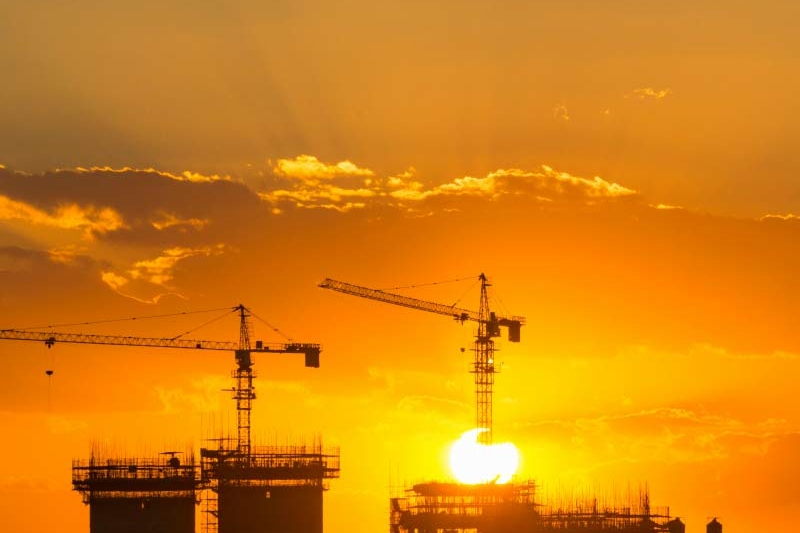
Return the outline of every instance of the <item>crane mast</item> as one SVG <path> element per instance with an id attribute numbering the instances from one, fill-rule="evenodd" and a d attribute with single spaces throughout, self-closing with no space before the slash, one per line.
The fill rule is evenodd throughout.
<path id="1" fill-rule="evenodd" d="M 476 397 L 476 428 L 485 429 L 478 434 L 478 442 L 491 445 L 493 437 L 492 433 L 493 423 L 492 419 L 493 411 L 492 399 L 495 369 L 494 360 L 494 343 L 490 329 L 490 314 L 487 289 L 489 285 L 485 276 L 482 272 L 480 276 L 481 286 L 479 313 L 478 330 L 474 345 L 474 359 L 473 368 Z"/>
<path id="2" fill-rule="evenodd" d="M 500 317 L 490 310 L 487 287 L 492 286 L 482 272 L 479 277 L 481 288 L 479 307 L 477 312 L 456 307 L 409 297 L 380 290 L 360 286 L 327 278 L 320 283 L 319 287 L 351 295 L 418 310 L 449 316 L 462 323 L 466 321 L 474 321 L 478 323 L 478 329 L 473 348 L 474 356 L 472 372 L 474 376 L 476 399 L 476 428 L 482 429 L 478 436 L 479 443 L 491 444 L 493 439 L 492 402 L 494 375 L 497 371 L 495 364 L 495 348 L 493 338 L 500 336 L 500 326 L 508 328 L 508 337 L 511 342 L 520 342 L 520 327 L 525 324 L 525 318 L 517 316 Z"/>
<path id="3" fill-rule="evenodd" d="M 232 374 L 236 384 L 232 392 L 236 401 L 237 415 L 237 432 L 238 438 L 237 449 L 241 457 L 249 457 L 251 444 L 250 429 L 250 422 L 252 406 L 252 402 L 255 398 L 255 393 L 252 381 L 255 376 L 252 366 L 253 362 L 251 353 L 249 316 L 244 306 L 240 304 L 238 308 L 240 319 L 240 333 L 239 348 L 235 353 L 237 367 Z"/>
<path id="4" fill-rule="evenodd" d="M 0 339 L 44 342 L 48 349 L 58 343 L 171 348 L 201 350 L 234 351 L 237 367 L 232 373 L 234 388 L 229 390 L 236 401 L 237 415 L 237 457 L 245 462 L 250 456 L 251 445 L 250 430 L 250 417 L 253 401 L 256 397 L 253 385 L 253 378 L 257 376 L 253 369 L 254 361 L 253 353 L 302 353 L 305 357 L 305 367 L 319 368 L 321 345 L 313 343 L 264 343 L 258 339 L 255 343 L 255 348 L 251 346 L 250 314 L 244 305 L 240 304 L 232 309 L 239 314 L 240 324 L 238 342 L 197 340 L 174 338 L 163 338 L 54 332 L 7 329 L 0 330 Z"/>

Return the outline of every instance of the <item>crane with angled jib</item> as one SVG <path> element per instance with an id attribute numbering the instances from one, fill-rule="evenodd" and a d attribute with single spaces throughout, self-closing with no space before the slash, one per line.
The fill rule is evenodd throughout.
<path id="1" fill-rule="evenodd" d="M 462 324 L 467 321 L 473 321 L 479 323 L 473 349 L 474 355 L 473 367 L 471 371 L 474 375 L 476 398 L 476 428 L 482 430 L 478 436 L 478 442 L 488 445 L 492 443 L 492 395 L 495 372 L 495 350 L 493 338 L 500 336 L 500 327 L 508 328 L 508 341 L 519 342 L 521 326 L 525 324 L 525 318 L 520 316 L 500 317 L 489 309 L 488 287 L 492 285 L 482 272 L 478 278 L 481 284 L 479 310 L 474 311 L 414 298 L 377 289 L 373 289 L 327 278 L 320 283 L 319 287 L 343 293 L 418 310 L 449 316 Z"/>
<path id="2" fill-rule="evenodd" d="M 236 402 L 238 437 L 236 455 L 240 460 L 245 461 L 250 457 L 251 440 L 250 435 L 250 417 L 253 401 L 256 397 L 252 379 L 257 376 L 253 369 L 254 362 L 253 353 L 296 353 L 305 355 L 305 367 L 319 368 L 321 345 L 313 343 L 264 343 L 260 340 L 255 341 L 255 346 L 250 345 L 250 316 L 252 312 L 241 303 L 231 310 L 239 315 L 240 323 L 239 341 L 220 341 L 194 340 L 178 338 L 156 338 L 114 335 L 102 335 L 9 329 L 0 330 L 0 339 L 43 342 L 49 349 L 57 343 L 68 343 L 158 348 L 234 351 L 236 367 L 232 374 L 235 384 L 231 391 Z"/>

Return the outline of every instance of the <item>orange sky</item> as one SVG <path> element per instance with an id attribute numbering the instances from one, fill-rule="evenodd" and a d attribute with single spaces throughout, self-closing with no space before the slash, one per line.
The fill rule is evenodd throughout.
<path id="1" fill-rule="evenodd" d="M 799 519 L 800 409 L 794 399 L 800 363 L 800 250 L 800 191 L 797 124 L 796 7 L 792 2 L 558 2 L 507 2 L 502 9 L 480 2 L 293 2 L 97 3 L 81 0 L 63 5 L 33 0 L 0 4 L 0 329 L 244 305 L 297 340 L 323 343 L 322 367 L 312 371 L 294 356 L 259 357 L 253 435 L 266 443 L 318 435 L 342 448 L 342 477 L 326 495 L 326 532 L 385 530 L 390 485 L 446 476 L 445 448 L 474 422 L 474 398 L 467 351 L 474 330 L 439 317 L 322 291 L 315 285 L 327 276 L 377 288 L 489 274 L 498 307 L 528 317 L 520 345 L 502 342 L 495 398 L 495 439 L 515 442 L 522 452 L 522 477 L 537 478 L 550 493 L 595 490 L 606 495 L 648 482 L 654 504 L 667 505 L 695 532 L 716 515 L 730 532 L 789 531 Z M 93 440 L 134 455 L 200 443 L 201 433 L 235 426 L 233 403 L 225 396 L 233 355 L 138 349 L 110 349 L 1 341 L 4 380 L 0 392 L 3 456 L 11 458 L 0 473 L 0 510 L 12 531 L 84 533 L 89 513 L 70 489 L 70 460 L 86 456 Z M 93 326 L 89 332 L 174 336 L 216 315 Z M 405 291 L 417 297 L 476 308 L 479 294 L 471 282 Z M 218 322 L 196 332 L 203 339 L 236 339 L 236 320 Z M 256 320 L 257 338 L 285 340 Z"/>

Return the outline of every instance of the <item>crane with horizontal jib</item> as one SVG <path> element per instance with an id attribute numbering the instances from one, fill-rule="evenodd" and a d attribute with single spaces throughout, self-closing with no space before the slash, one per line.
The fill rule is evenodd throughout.
<path id="1" fill-rule="evenodd" d="M 418 299 L 381 290 L 368 288 L 328 278 L 320 283 L 319 287 L 351 295 L 428 312 L 449 316 L 462 324 L 467 321 L 473 321 L 479 323 L 474 345 L 474 359 L 472 372 L 475 376 L 476 406 L 476 427 L 484 431 L 478 434 L 479 443 L 492 444 L 492 397 L 494 378 L 496 371 L 494 338 L 500 336 L 500 327 L 508 328 L 508 339 L 512 342 L 519 342 L 521 326 L 525 324 L 525 318 L 520 316 L 500 317 L 489 309 L 488 289 L 491 285 L 485 275 L 481 272 L 479 279 L 481 286 L 479 310 L 474 311 Z"/>
<path id="2" fill-rule="evenodd" d="M 141 347 L 228 351 L 234 351 L 236 368 L 233 372 L 234 386 L 230 391 L 236 401 L 238 438 L 236 456 L 245 461 L 250 455 L 250 418 L 252 403 L 256 396 L 253 385 L 253 378 L 257 376 L 254 370 L 254 353 L 295 353 L 304 355 L 306 367 L 318 368 L 320 363 L 321 345 L 313 343 L 264 343 L 258 339 L 252 347 L 250 339 L 250 310 L 240 303 L 231 310 L 240 316 L 239 342 L 227 341 L 194 340 L 178 338 L 159 338 L 113 335 L 102 335 L 9 329 L 0 330 L 0 339 L 43 342 L 49 349 L 57 343 L 68 343 Z"/>

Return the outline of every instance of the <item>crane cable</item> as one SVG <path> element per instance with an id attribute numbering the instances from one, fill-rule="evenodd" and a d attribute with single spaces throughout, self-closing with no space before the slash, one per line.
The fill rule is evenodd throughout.
<path id="1" fill-rule="evenodd" d="M 209 309 L 194 311 L 184 311 L 180 312 L 155 315 L 121 318 L 90 321 L 70 323 L 53 324 L 41 326 L 34 326 L 22 328 L 12 328 L 21 331 L 53 328 L 60 327 L 68 327 L 82 325 L 92 325 L 97 324 L 118 322 L 149 319 L 170 317 L 195 314 L 215 312 L 224 310 L 229 311 L 231 307 L 223 307 L 225 308 Z"/>
<path id="2" fill-rule="evenodd" d="M 490 298 L 500 309 L 503 314 L 507 316 L 511 316 L 511 314 L 508 310 L 503 301 L 498 296 L 495 291 L 492 291 Z"/>
<path id="3" fill-rule="evenodd" d="M 476 277 L 475 280 L 468 288 L 451 306 L 452 307 L 456 307 L 460 302 L 467 294 L 471 292 L 478 282 L 479 278 Z"/>
<path id="4" fill-rule="evenodd" d="M 236 307 L 232 311 L 230 308 L 226 308 L 227 312 L 208 321 L 198 326 L 176 336 L 171 338 L 171 340 L 176 340 L 184 336 L 194 332 L 219 320 L 237 311 Z"/>
<path id="5" fill-rule="evenodd" d="M 379 289 L 377 290 L 384 291 L 407 289 L 424 287 L 456 282 L 464 281 L 472 279 L 478 276 L 470 276 L 466 277 L 448 280 L 439 281 L 435 282 L 419 284 L 404 286 L 394 287 Z"/>
<path id="6" fill-rule="evenodd" d="M 288 341 L 292 342 L 292 338 L 284 333 L 279 329 L 268 322 L 254 313 L 251 309 L 248 309 L 250 315 L 259 320 L 273 331 L 284 337 Z"/>

